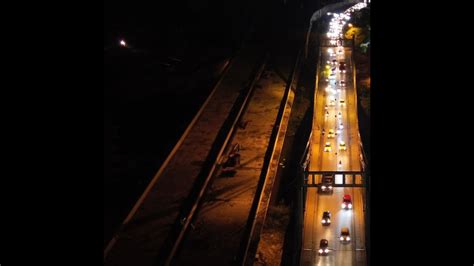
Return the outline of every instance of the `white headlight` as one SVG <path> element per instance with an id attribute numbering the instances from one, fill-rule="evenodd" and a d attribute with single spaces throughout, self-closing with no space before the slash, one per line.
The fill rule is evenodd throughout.
<path id="1" fill-rule="evenodd" d="M 346 236 L 346 240 L 349 241 L 350 239 L 349 235 L 347 238 Z"/>
<path id="2" fill-rule="evenodd" d="M 327 222 L 323 219 L 322 222 L 323 224 Z"/>
<path id="3" fill-rule="evenodd" d="M 352 208 L 352 204 L 349 204 L 348 207 L 351 208 Z"/>
<path id="4" fill-rule="evenodd" d="M 344 237 L 341 236 L 340 239 L 342 242 L 344 239 Z"/>
<path id="5" fill-rule="evenodd" d="M 332 189 L 332 186 L 327 187 L 330 189 Z"/>
<path id="6" fill-rule="evenodd" d="M 341 206 L 342 208 L 346 208 L 346 204 L 345 206 L 344 202 Z"/>
<path id="7" fill-rule="evenodd" d="M 324 251 L 326 253 L 330 252 L 328 251 L 330 250 L 326 248 Z"/>
<path id="8" fill-rule="evenodd" d="M 327 222 L 330 223 L 331 222 L 330 219 L 327 219 Z"/>
<path id="9" fill-rule="evenodd" d="M 322 189 L 326 189 L 326 186 L 322 186 Z"/>
<path id="10" fill-rule="evenodd" d="M 323 250 L 321 249 L 319 249 L 319 253 L 323 253 Z"/>

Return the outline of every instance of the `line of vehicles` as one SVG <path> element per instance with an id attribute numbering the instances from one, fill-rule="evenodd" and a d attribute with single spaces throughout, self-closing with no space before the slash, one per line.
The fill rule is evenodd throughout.
<path id="1" fill-rule="evenodd" d="M 330 175 L 323 175 L 319 190 L 320 194 L 332 194 L 333 192 L 334 176 Z M 342 121 L 342 113 L 339 111 L 335 116 L 336 124 L 336 129 L 329 129 L 327 133 L 327 139 L 334 139 L 341 133 L 344 128 Z M 340 93 L 346 84 L 343 80 L 331 82 L 331 75 L 336 69 L 332 68 L 328 79 L 329 85 L 325 91 L 335 94 Z M 319 245 L 318 254 L 321 256 L 329 254 L 329 241 L 326 239 L 321 239 Z M 348 243 L 351 241 L 350 232 L 348 227 L 342 227 L 339 236 L 339 240 L 343 243 Z M 352 210 L 353 206 L 351 197 L 349 194 L 345 194 L 342 199 L 341 208 L 345 210 Z M 327 211 L 323 211 L 321 222 L 323 226 L 331 226 L 331 212 L 326 210 Z M 334 107 L 337 101 L 336 97 L 329 97 L 329 104 L 325 106 L 326 114 L 326 118 L 329 118 L 329 114 L 328 107 Z M 338 151 L 347 151 L 347 145 L 343 140 L 339 140 L 338 145 Z M 346 73 L 346 65 L 344 61 L 339 61 L 339 73 Z M 327 141 L 324 146 L 324 152 L 332 152 L 331 142 Z M 337 60 L 328 61 L 329 65 L 333 66 L 338 64 Z M 338 103 L 341 107 L 345 106 L 345 101 L 341 98 Z M 333 85 L 339 85 L 339 89 L 335 90 L 330 86 Z M 329 49 L 330 56 L 336 56 L 331 49 Z M 325 135 L 325 129 L 323 128 L 321 135 Z M 341 161 L 339 161 L 338 168 L 342 166 Z"/>
<path id="2" fill-rule="evenodd" d="M 346 73 L 346 64 L 343 59 L 341 62 L 336 59 L 332 59 L 327 61 L 326 69 L 328 69 L 328 77 L 326 80 L 329 84 L 326 88 L 326 92 L 329 92 L 331 94 L 328 98 L 328 103 L 325 107 L 325 118 L 328 119 L 329 117 L 329 107 L 335 107 L 337 102 L 338 102 L 340 107 L 344 107 L 346 104 L 344 99 L 340 98 L 338 101 L 337 96 L 338 94 L 341 98 L 341 93 L 346 84 L 344 80 L 336 81 L 336 73 Z M 342 114 L 340 111 L 334 115 L 336 121 L 334 129 L 329 129 L 327 134 L 328 139 L 334 139 L 337 135 L 341 133 L 344 128 Z M 332 57 L 337 57 L 337 55 L 344 55 L 344 47 L 338 47 L 336 52 L 331 48 L 328 49 L 329 55 Z M 344 151 L 348 149 L 344 141 L 340 140 L 338 146 L 337 150 Z M 331 142 L 326 142 L 324 148 L 324 152 L 332 152 Z M 323 136 L 325 134 L 325 130 L 323 127 L 322 134 Z M 337 86 L 337 89 L 334 88 Z"/>
<path id="3" fill-rule="evenodd" d="M 345 74 L 347 71 L 345 61 L 337 61 L 337 56 L 344 55 L 344 48 L 342 47 L 343 39 L 342 29 L 350 19 L 350 14 L 356 10 L 366 7 L 367 3 L 358 3 L 341 13 L 328 13 L 332 18 L 329 24 L 329 30 L 326 35 L 330 40 L 330 45 L 336 45 L 337 49 L 328 48 L 328 52 L 330 58 L 327 62 L 326 68 L 329 73 L 325 81 L 330 84 L 325 91 L 336 95 L 346 86 L 345 80 L 336 81 L 336 73 Z M 333 193 L 334 176 L 330 175 L 323 175 L 319 189 L 320 193 Z M 336 129 L 329 129 L 328 135 L 328 139 L 333 139 L 343 130 L 342 117 L 341 111 L 335 116 L 336 122 Z M 353 206 L 351 195 L 345 193 L 342 199 L 341 208 L 345 210 L 352 210 Z M 349 243 L 351 239 L 350 232 L 348 227 L 342 227 L 339 236 L 339 240 L 343 243 Z M 321 239 L 318 252 L 320 256 L 329 254 L 329 241 L 326 239 Z M 331 213 L 327 210 L 323 212 L 321 222 L 323 226 L 331 226 Z M 332 152 L 331 143 L 327 141 L 324 146 L 324 152 Z M 337 101 L 336 97 L 329 97 L 329 106 L 334 107 Z M 347 148 L 345 142 L 341 140 L 339 142 L 339 150 L 345 151 Z M 325 118 L 330 118 L 327 104 L 325 107 L 326 114 Z M 339 106 L 345 106 L 345 100 L 339 99 Z M 336 90 L 332 87 L 338 85 L 340 87 Z M 325 134 L 324 127 L 321 135 Z M 338 168 L 341 166 L 341 161 L 339 161 Z M 339 117 L 339 124 L 337 123 Z"/>
<path id="4" fill-rule="evenodd" d="M 326 68 L 330 69 L 328 77 L 326 80 L 329 84 L 325 91 L 334 94 L 328 96 L 328 103 L 325 107 L 326 115 L 325 113 L 326 121 L 329 117 L 329 107 L 335 107 L 337 99 L 334 95 L 338 95 L 345 87 L 345 81 L 342 80 L 336 81 L 336 73 L 345 74 L 346 72 L 346 62 L 331 58 L 341 55 L 344 55 L 344 47 L 337 47 L 336 52 L 330 48 L 328 49 L 329 55 L 332 60 L 328 60 Z M 335 127 L 328 130 L 327 135 L 327 139 L 335 139 L 340 134 L 344 128 L 342 121 L 342 112 L 338 111 L 334 116 L 335 122 Z M 323 175 L 319 189 L 319 194 L 333 194 L 334 175 Z M 326 239 L 321 239 L 319 245 L 318 254 L 321 256 L 329 254 L 329 241 Z M 348 227 L 342 227 L 339 236 L 339 240 L 343 243 L 348 243 L 351 241 L 350 232 Z M 353 207 L 351 195 L 345 194 L 342 199 L 341 208 L 344 210 L 352 210 Z M 323 211 L 321 221 L 322 225 L 326 227 L 331 225 L 331 212 L 327 210 Z M 347 144 L 342 140 L 338 140 L 338 151 L 347 151 Z M 331 142 L 327 141 L 324 146 L 324 152 L 332 152 Z M 339 101 L 339 107 L 345 107 L 345 100 L 340 98 Z M 342 162 L 339 160 L 338 168 L 342 167 Z M 323 128 L 321 135 L 325 135 L 325 129 Z M 338 89 L 333 88 L 338 85 Z"/>
<path id="5" fill-rule="evenodd" d="M 333 192 L 334 177 L 331 175 L 323 175 L 321 184 L 319 187 L 319 194 L 332 194 Z M 342 200 L 341 208 L 345 210 L 352 210 L 353 206 L 351 195 L 345 193 Z M 349 229 L 348 227 L 342 227 L 339 236 L 339 240 L 343 243 L 349 243 L 351 239 Z M 319 255 L 328 255 L 329 251 L 328 245 L 329 243 L 327 239 L 321 239 L 318 251 Z M 331 226 L 331 212 L 327 210 L 322 212 L 322 218 L 321 222 L 323 226 Z"/>

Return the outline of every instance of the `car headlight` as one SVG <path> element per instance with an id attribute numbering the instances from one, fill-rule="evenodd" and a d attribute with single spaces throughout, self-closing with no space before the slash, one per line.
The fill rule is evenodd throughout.
<path id="1" fill-rule="evenodd" d="M 331 189 L 334 187 L 330 186 L 327 188 Z"/>
<path id="2" fill-rule="evenodd" d="M 324 251 L 326 253 L 330 252 L 328 251 L 330 250 L 326 248 Z"/>
<path id="3" fill-rule="evenodd" d="M 340 239 L 342 242 L 344 239 L 344 237 L 341 236 Z"/>
<path id="4" fill-rule="evenodd" d="M 323 219 L 322 222 L 323 224 L 327 222 Z"/>
<path id="5" fill-rule="evenodd" d="M 346 204 L 343 203 L 341 206 L 342 208 L 346 208 Z"/>
<path id="6" fill-rule="evenodd" d="M 323 253 L 323 250 L 321 249 L 319 249 L 319 253 Z"/>
<path id="7" fill-rule="evenodd" d="M 330 223 L 331 222 L 330 219 L 327 219 L 327 223 Z"/>
<path id="8" fill-rule="evenodd" d="M 349 204 L 348 207 L 351 208 L 352 208 L 352 204 Z"/>
<path id="9" fill-rule="evenodd" d="M 322 186 L 322 189 L 326 189 L 326 186 Z"/>
<path id="10" fill-rule="evenodd" d="M 347 238 L 346 236 L 346 240 L 349 241 L 350 239 L 349 235 Z"/>

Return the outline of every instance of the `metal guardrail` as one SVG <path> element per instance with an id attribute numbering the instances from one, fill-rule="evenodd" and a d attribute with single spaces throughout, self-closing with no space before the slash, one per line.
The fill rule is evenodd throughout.
<path id="1" fill-rule="evenodd" d="M 311 129 L 311 131 L 305 149 L 301 158 L 298 165 L 300 166 L 303 171 L 306 171 L 307 168 L 310 160 L 310 150 L 312 134 L 313 134 Z"/>
<path id="2" fill-rule="evenodd" d="M 294 266 L 299 265 L 301 257 L 300 257 L 302 246 L 302 240 L 304 225 L 303 223 L 304 219 L 305 202 L 306 194 L 306 188 L 303 186 L 304 174 L 306 172 L 311 156 L 311 148 L 313 133 L 313 119 L 310 125 L 310 132 L 309 137 L 307 141 L 305 149 L 299 163 L 297 174 L 297 192 L 296 209 L 294 213 L 296 220 L 297 227 L 296 232 L 294 239 L 295 248 L 294 249 L 296 254 L 292 258 L 291 265 Z M 317 99 L 317 95 L 316 93 L 318 89 L 320 65 L 320 60 L 322 51 L 320 46 L 318 44 L 319 50 L 318 48 L 316 72 L 317 74 L 315 79 L 314 96 L 311 103 L 312 117 L 314 117 L 314 113 L 315 111 L 314 106 Z"/>
<path id="3" fill-rule="evenodd" d="M 269 199 L 266 206 L 261 206 L 263 191 L 267 182 L 271 162 L 275 151 L 276 143 L 278 139 L 281 128 L 281 124 L 285 110 L 287 107 L 290 90 L 295 90 L 294 86 L 296 75 L 301 62 L 302 50 L 299 50 L 296 61 L 290 76 L 289 82 L 285 90 L 276 119 L 276 121 L 272 131 L 262 167 L 262 171 L 259 179 L 253 204 L 252 205 L 244 235 L 237 257 L 236 262 L 237 265 L 248 266 L 253 265 L 253 261 L 258 247 L 259 236 L 264 223 L 258 228 L 255 228 L 258 216 L 257 214 L 263 209 L 264 213 L 263 221 L 264 221 L 267 214 Z"/>
<path id="4" fill-rule="evenodd" d="M 354 53 L 355 55 L 355 40 L 353 37 L 352 42 L 352 50 L 351 57 L 352 65 L 353 83 L 353 87 L 355 92 L 354 95 L 355 112 L 356 112 L 358 120 L 359 120 L 358 100 L 357 91 L 357 80 L 356 78 L 357 72 Z M 360 135 L 359 124 L 357 123 L 359 142 L 360 152 L 360 159 L 361 168 L 365 173 L 367 166 L 366 168 L 367 157 L 363 146 L 362 139 Z"/>
<path id="5" fill-rule="evenodd" d="M 266 64 L 267 56 L 265 56 L 263 62 L 254 75 L 254 77 L 246 89 L 239 96 L 233 106 L 228 117 L 221 128 L 216 138 L 206 159 L 202 169 L 198 176 L 191 192 L 186 200 L 187 203 L 183 204 L 182 210 L 170 233 L 162 247 L 158 259 L 158 265 L 171 265 L 173 259 L 177 251 L 193 217 L 196 212 L 210 181 L 214 175 L 219 159 L 222 155 L 230 139 L 236 128 L 236 126 L 246 108 L 254 88 L 255 83 L 261 75 Z"/>
<path id="6" fill-rule="evenodd" d="M 355 45 L 355 36 L 353 36 L 352 43 L 352 51 L 351 56 L 353 68 L 353 84 L 355 92 L 355 102 L 358 121 L 357 125 L 358 127 L 358 132 L 360 152 L 360 159 L 361 169 L 364 173 L 364 187 L 365 189 L 363 194 L 364 210 L 364 214 L 365 226 L 364 230 L 365 238 L 365 244 L 364 242 L 366 252 L 365 254 L 367 258 L 368 265 L 370 265 L 370 207 L 370 167 L 367 166 L 367 162 L 368 162 L 365 150 L 362 141 L 360 134 L 359 123 L 359 117 L 357 85 L 357 81 L 356 77 L 357 75 L 357 71 L 355 59 L 356 46 Z"/>

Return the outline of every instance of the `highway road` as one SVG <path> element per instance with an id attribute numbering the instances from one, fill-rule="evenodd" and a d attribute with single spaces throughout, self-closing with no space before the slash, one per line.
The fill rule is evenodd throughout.
<path id="1" fill-rule="evenodd" d="M 318 89 L 315 96 L 315 111 L 313 121 L 313 130 L 309 171 L 360 171 L 360 153 L 356 103 L 356 93 L 354 89 L 351 56 L 351 48 L 322 47 Z M 363 188 L 336 187 L 331 194 L 319 194 L 317 188 L 308 188 L 306 198 L 303 234 L 303 243 L 301 265 L 366 265 L 364 245 L 364 223 Z M 325 257 L 318 254 L 320 239 L 328 239 L 330 252 Z M 351 195 L 353 203 L 353 210 L 341 209 L 342 199 L 345 193 Z M 342 243 L 339 239 L 341 227 L 348 227 L 351 239 L 348 243 Z M 323 226 L 321 222 L 323 211 L 330 211 L 332 215 L 330 226 Z M 333 79 L 327 79 L 328 70 L 327 65 L 336 72 Z M 346 73 L 339 72 L 339 62 L 345 62 Z M 325 143 L 330 143 L 331 151 L 324 151 Z M 339 146 L 344 141 L 346 145 L 347 150 L 340 150 Z M 329 136 L 329 130 L 334 130 L 335 136 Z M 336 174 L 335 183 L 339 182 L 341 178 Z M 344 81 L 346 86 L 341 86 L 340 81 Z M 335 64 L 331 66 L 332 60 L 336 60 Z M 331 56 L 331 51 L 337 53 Z M 340 104 L 341 99 L 346 104 Z"/>

